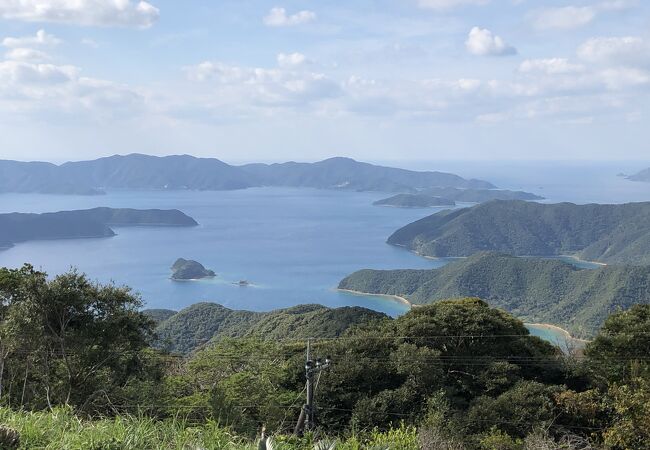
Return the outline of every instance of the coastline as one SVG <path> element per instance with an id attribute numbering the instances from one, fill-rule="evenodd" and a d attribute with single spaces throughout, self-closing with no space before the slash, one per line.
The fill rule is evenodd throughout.
<path id="1" fill-rule="evenodd" d="M 387 298 L 392 300 L 397 301 L 411 308 L 417 307 L 417 305 L 412 304 L 409 300 L 403 297 L 397 295 L 383 294 L 376 294 L 353 290 L 348 289 L 336 288 L 337 291 L 344 292 L 355 295 L 364 296 L 371 296 Z"/>
<path id="2" fill-rule="evenodd" d="M 591 341 L 589 340 L 573 337 L 569 331 L 560 327 L 559 326 L 547 323 L 536 323 L 524 322 L 524 324 L 527 328 L 532 327 L 543 330 L 551 331 L 564 337 L 566 343 L 571 342 L 578 344 L 582 348 Z M 336 288 L 337 291 L 343 292 L 355 295 L 364 296 L 370 296 L 381 297 L 396 301 L 405 305 L 412 309 L 421 305 L 411 303 L 408 299 L 401 296 L 388 294 L 376 294 L 348 289 Z"/>
<path id="3" fill-rule="evenodd" d="M 570 332 L 556 325 L 545 323 L 524 323 L 525 326 L 531 326 L 535 327 L 539 329 L 548 330 L 552 331 L 565 337 L 569 341 L 577 342 L 584 345 L 592 341 L 579 338 L 573 337 Z"/>

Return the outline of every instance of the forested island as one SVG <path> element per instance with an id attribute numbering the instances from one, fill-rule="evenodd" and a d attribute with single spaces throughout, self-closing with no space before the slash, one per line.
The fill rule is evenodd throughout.
<path id="1" fill-rule="evenodd" d="M 361 191 L 396 192 L 414 192 L 420 189 L 442 187 L 470 189 L 491 189 L 495 186 L 484 180 L 466 179 L 450 173 L 430 171 L 414 171 L 368 164 L 348 158 L 336 157 L 313 163 L 252 164 L 233 166 L 214 158 L 198 158 L 188 155 L 160 157 L 140 154 L 107 157 L 89 161 L 70 162 L 59 165 L 41 162 L 0 161 L 0 192 L 75 194 L 82 195 L 103 193 L 105 189 L 205 190 L 228 190 L 267 186 L 301 187 Z"/>
<path id="2" fill-rule="evenodd" d="M 406 208 L 422 208 L 444 206 L 455 206 L 456 203 L 452 200 L 423 194 L 398 194 L 394 196 L 376 201 L 372 204 L 378 206 L 386 206 Z"/>
<path id="3" fill-rule="evenodd" d="M 432 187 L 421 191 L 422 194 L 440 197 L 458 202 L 481 203 L 493 200 L 524 200 L 528 201 L 543 200 L 543 197 L 530 193 L 522 191 L 515 191 L 502 189 L 486 188 L 468 188 L 446 187 Z"/>
<path id="4" fill-rule="evenodd" d="M 207 269 L 199 262 L 192 260 L 187 260 L 179 257 L 171 267 L 172 272 L 171 279 L 178 281 L 197 280 L 199 279 L 215 277 L 217 275 L 214 271 Z"/>
<path id="5" fill-rule="evenodd" d="M 9 247 L 16 243 L 33 240 L 64 239 L 110 237 L 116 235 L 111 226 L 118 227 L 145 226 L 180 227 L 189 227 L 198 225 L 194 219 L 175 209 L 169 210 L 151 209 L 143 210 L 123 208 L 118 209 L 101 207 L 92 209 L 55 212 L 38 214 L 24 213 L 14 213 L 0 214 L 0 247 Z"/>
<path id="6" fill-rule="evenodd" d="M 572 264 L 560 260 L 512 256 L 494 253 L 479 253 L 468 258 L 450 263 L 438 269 L 426 270 L 361 270 L 350 275 L 340 282 L 339 288 L 366 293 L 401 296 L 414 304 L 425 304 L 448 298 L 465 297 L 480 297 L 494 307 L 502 308 L 525 321 L 558 325 L 570 331 L 572 335 L 585 338 L 593 336 L 608 316 L 615 311 L 628 308 L 637 303 L 650 303 L 650 266 L 605 266 L 594 269 L 581 269 Z"/>
<path id="7" fill-rule="evenodd" d="M 480 251 L 497 251 L 519 256 L 545 256 L 572 255 L 585 260 L 616 264 L 650 264 L 650 203 L 632 203 L 616 205 L 604 205 L 596 204 L 578 205 L 570 203 L 548 204 L 520 201 L 493 201 L 472 207 L 440 212 L 412 223 L 398 230 L 388 238 L 388 243 L 408 248 L 424 256 L 439 257 L 466 257 Z"/>
<path id="8" fill-rule="evenodd" d="M 266 340 L 309 338 L 333 338 L 341 335 L 352 326 L 387 318 L 385 314 L 361 307 L 352 307 L 330 308 L 319 305 L 303 305 L 267 312 L 256 312 L 230 309 L 215 303 L 198 303 L 158 321 L 156 332 L 158 336 L 158 345 L 179 352 L 188 352 L 217 339 L 229 337 L 248 337 Z M 151 312 L 144 310 L 145 314 L 161 318 L 161 314 L 155 310 Z"/>

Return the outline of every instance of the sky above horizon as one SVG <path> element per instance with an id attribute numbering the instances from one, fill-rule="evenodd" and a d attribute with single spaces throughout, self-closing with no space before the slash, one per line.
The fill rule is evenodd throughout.
<path id="1" fill-rule="evenodd" d="M 365 160 L 650 160 L 647 131 L 650 126 L 650 1 L 632 0 L 351 0 L 345 2 L 208 0 L 0 0 L 0 159 L 65 161 L 136 152 L 162 155 L 184 153 L 236 161 L 315 160 L 339 154 Z"/>

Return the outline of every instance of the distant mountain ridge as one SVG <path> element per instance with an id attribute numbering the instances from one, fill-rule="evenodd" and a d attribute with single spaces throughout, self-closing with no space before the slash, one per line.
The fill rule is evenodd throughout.
<path id="1" fill-rule="evenodd" d="M 17 213 L 0 214 L 0 248 L 9 247 L 16 243 L 32 240 L 85 238 L 98 237 L 110 237 L 116 234 L 109 226 L 194 226 L 198 225 L 194 219 L 177 210 L 166 210 L 152 209 L 148 210 L 120 209 L 100 207 L 86 210 L 65 211 L 39 214 Z"/>
<path id="2" fill-rule="evenodd" d="M 116 155 L 90 161 L 70 162 L 59 165 L 41 162 L 24 162 L 0 160 L 0 192 L 71 194 L 85 195 L 102 194 L 104 189 L 209 190 L 231 190 L 267 186 L 303 187 L 365 191 L 398 192 L 412 192 L 418 189 L 441 187 L 488 189 L 495 187 L 486 181 L 472 179 L 468 180 L 456 175 L 442 172 L 421 172 L 380 166 L 359 162 L 349 158 L 337 157 L 314 163 L 251 164 L 234 166 L 213 158 L 199 158 L 188 155 L 182 155 L 159 157 L 140 154 Z"/>
<path id="3" fill-rule="evenodd" d="M 174 314 L 166 310 L 142 311 L 159 322 L 156 329 L 159 345 L 178 352 L 189 352 L 214 339 L 229 337 L 258 337 L 262 339 L 280 339 L 325 338 L 337 337 L 353 326 L 387 318 L 385 314 L 361 307 L 352 307 L 330 308 L 315 304 L 300 305 L 268 312 L 258 312 L 230 309 L 215 303 L 196 303 Z"/>
<path id="4" fill-rule="evenodd" d="M 601 205 L 597 204 L 579 205 L 569 203 L 549 204 L 521 201 L 502 201 L 498 200 L 468 208 L 445 211 L 426 217 L 399 229 L 388 238 L 388 243 L 408 248 L 424 256 L 441 257 L 465 257 L 480 251 L 497 251 L 519 256 L 539 256 L 572 255 L 588 260 L 615 264 L 650 264 L 650 202 L 613 205 Z"/>
<path id="5" fill-rule="evenodd" d="M 626 309 L 637 303 L 650 303 L 650 266 L 605 266 L 595 269 L 580 269 L 569 263 L 555 259 L 518 257 L 493 253 L 479 253 L 466 259 L 454 262 L 437 269 L 427 270 L 361 270 L 350 275 L 340 282 L 339 288 L 374 294 L 396 295 L 406 298 L 414 304 L 425 304 L 440 300 L 465 296 L 480 297 L 494 307 L 502 308 L 525 321 L 550 323 L 562 326 L 576 336 L 590 337 L 597 331 L 609 314 L 621 309 Z"/>

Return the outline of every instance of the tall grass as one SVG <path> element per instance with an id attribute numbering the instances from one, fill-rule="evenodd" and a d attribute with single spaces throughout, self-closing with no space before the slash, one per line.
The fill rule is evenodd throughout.
<path id="1" fill-rule="evenodd" d="M 158 450 L 162 449 L 179 450 L 190 450 L 253 449 L 254 445 L 212 422 L 195 427 L 181 419 L 158 421 L 144 417 L 121 416 L 111 419 L 84 421 L 75 416 L 71 410 L 62 408 L 49 412 L 15 412 L 0 407 L 0 423 L 17 430 L 20 434 L 20 449 L 39 450 Z"/>

